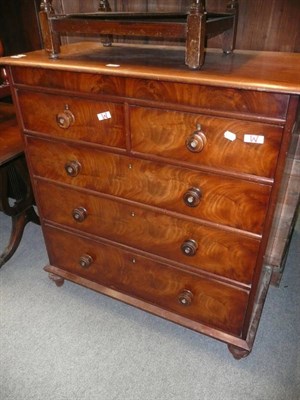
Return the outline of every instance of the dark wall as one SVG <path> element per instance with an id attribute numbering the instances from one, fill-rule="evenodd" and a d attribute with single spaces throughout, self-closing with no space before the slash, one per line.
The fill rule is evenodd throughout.
<path id="1" fill-rule="evenodd" d="M 239 6 L 240 10 L 238 28 L 236 48 L 241 49 L 256 50 L 300 52 L 300 0 L 239 0 Z M 110 4 L 113 10 L 122 11 L 186 11 L 193 0 L 110 0 Z M 96 11 L 99 1 L 97 0 L 53 0 L 53 4 L 58 9 L 67 12 Z M 224 11 L 228 0 L 206 0 L 207 11 Z M 214 39 L 208 42 L 210 47 L 218 46 L 218 39 Z"/>
<path id="2" fill-rule="evenodd" d="M 300 0 L 239 0 L 240 10 L 236 48 L 240 49 L 300 52 Z M 0 36 L 4 43 L 6 55 L 20 53 L 41 48 L 41 37 L 39 29 L 37 14 L 41 0 L 0 0 Z M 115 10 L 122 11 L 172 11 L 187 10 L 192 0 L 110 0 L 111 7 Z M 100 0 L 53 0 L 54 7 L 61 12 L 73 12 L 96 11 Z M 226 4 L 228 0 L 206 0 L 207 11 L 224 11 Z M 219 47 L 218 38 L 209 41 L 209 47 Z"/>
<path id="3" fill-rule="evenodd" d="M 236 48 L 240 49 L 274 51 L 279 51 L 300 52 L 300 0 L 239 0 L 239 20 L 238 24 Z M 221 10 L 227 0 L 207 0 L 208 8 Z"/>
<path id="4" fill-rule="evenodd" d="M 37 17 L 37 13 L 39 9 L 40 0 L 0 0 L 0 37 L 4 45 L 5 55 L 17 54 L 41 48 L 42 45 L 40 32 Z"/>

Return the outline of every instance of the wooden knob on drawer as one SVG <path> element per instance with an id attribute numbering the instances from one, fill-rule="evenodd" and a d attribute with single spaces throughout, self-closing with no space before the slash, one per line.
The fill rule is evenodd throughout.
<path id="1" fill-rule="evenodd" d="M 202 132 L 200 123 L 197 126 L 197 130 L 190 135 L 187 139 L 186 142 L 186 146 L 189 151 L 194 152 L 201 152 L 203 149 L 206 143 L 206 137 L 204 133 Z"/>
<path id="2" fill-rule="evenodd" d="M 196 254 L 198 247 L 198 245 L 196 241 L 192 239 L 188 239 L 190 240 L 186 240 L 181 246 L 181 249 L 184 255 L 190 256 L 194 256 Z"/>
<path id="3" fill-rule="evenodd" d="M 192 303 L 193 297 L 193 293 L 189 290 L 183 290 L 178 296 L 178 300 L 180 304 L 184 306 L 188 306 Z"/>
<path id="4" fill-rule="evenodd" d="M 75 221 L 78 222 L 82 222 L 86 219 L 87 215 L 87 212 L 85 208 L 83 207 L 78 207 L 73 210 L 72 215 Z"/>
<path id="5" fill-rule="evenodd" d="M 81 168 L 81 166 L 79 162 L 75 160 L 74 160 L 67 162 L 65 165 L 65 170 L 68 176 L 72 177 L 76 177 L 79 173 Z"/>
<path id="6" fill-rule="evenodd" d="M 201 190 L 198 188 L 193 187 L 189 189 L 188 190 L 183 196 L 183 199 L 185 204 L 190 207 L 196 207 L 200 202 L 202 195 Z"/>
<path id="7" fill-rule="evenodd" d="M 79 260 L 79 264 L 82 268 L 86 269 L 90 267 L 93 262 L 93 258 L 89 255 L 87 254 L 85 254 L 81 256 Z"/>
<path id="8" fill-rule="evenodd" d="M 63 129 L 67 129 L 74 124 L 75 120 L 75 118 L 73 114 L 69 109 L 68 105 L 65 105 L 65 110 L 62 112 L 56 115 L 56 121 L 58 126 Z"/>

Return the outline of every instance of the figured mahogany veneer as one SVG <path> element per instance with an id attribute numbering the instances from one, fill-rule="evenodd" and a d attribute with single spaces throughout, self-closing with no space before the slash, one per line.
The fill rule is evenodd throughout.
<path id="1" fill-rule="evenodd" d="M 170 107 L 195 107 L 213 115 L 217 115 L 222 112 L 228 115 L 232 113 L 240 118 L 247 115 L 252 117 L 270 118 L 284 122 L 290 97 L 284 93 L 272 93 L 227 87 L 209 86 L 205 83 L 201 85 L 192 82 L 195 75 L 189 76 L 191 83 L 169 81 L 168 69 L 164 70 L 165 75 L 158 80 L 147 79 L 118 76 L 108 74 L 99 75 L 82 72 L 79 74 L 73 71 L 50 70 L 37 67 L 33 75 L 31 68 L 14 66 L 14 79 L 17 84 L 48 89 L 59 89 L 63 91 L 72 91 L 93 97 L 95 95 L 114 97 L 126 97 L 129 103 L 133 100 L 142 104 L 146 101 Z M 131 52 L 134 56 L 133 48 L 125 49 L 121 46 L 115 49 L 121 59 L 128 57 L 127 53 Z M 163 62 L 163 49 L 159 52 L 153 54 L 153 51 L 149 53 L 143 48 L 143 52 L 147 56 L 151 56 Z M 96 59 L 102 56 L 97 47 Z M 219 62 L 226 62 L 227 59 L 215 58 Z M 80 64 L 80 57 L 77 62 L 80 69 L 84 69 Z M 145 76 L 145 71 L 141 70 L 140 74 Z M 33 63 L 37 61 L 33 54 Z M 102 49 L 104 53 L 110 49 Z M 245 63 L 249 60 L 245 56 Z M 249 69 L 258 67 L 254 65 Z M 103 63 L 108 60 L 104 58 Z"/>
<path id="2" fill-rule="evenodd" d="M 151 154 L 186 162 L 216 168 L 228 169 L 241 172 L 268 177 L 273 177 L 281 141 L 282 127 L 275 125 L 221 118 L 212 117 L 200 114 L 135 107 L 130 107 L 129 115 L 132 147 L 132 151 Z M 54 136 L 62 137 L 118 147 L 125 147 L 126 136 L 125 117 L 126 110 L 119 104 L 100 102 L 92 102 L 77 98 L 73 99 L 65 96 L 57 96 L 19 91 L 19 100 L 24 113 L 24 125 L 25 129 Z M 197 131 L 197 126 L 201 127 L 205 141 L 203 145 L 203 151 L 192 153 L 185 142 Z M 263 134 L 266 142 L 262 144 L 250 143 L 242 142 L 245 133 L 255 136 Z M 103 123 L 99 126 L 98 114 L 104 113 L 108 110 L 112 118 L 104 118 Z M 226 131 L 234 132 L 237 138 L 233 143 L 223 136 Z M 39 117 L 37 119 L 31 105 L 39 103 Z M 67 125 L 66 129 L 62 129 L 58 121 L 59 116 Z M 65 114 L 66 106 L 72 117 L 69 123 Z"/>
<path id="3" fill-rule="evenodd" d="M 75 229 L 122 243 L 169 259 L 243 282 L 250 284 L 256 260 L 256 256 L 259 246 L 259 240 L 246 237 L 234 232 L 224 231 L 208 227 L 199 223 L 195 223 L 166 215 L 162 212 L 153 211 L 128 204 L 68 189 L 68 197 L 65 196 L 66 188 L 39 181 L 37 188 L 38 194 L 42 204 L 42 212 L 45 219 Z M 181 246 L 188 238 L 197 241 L 198 249 L 194 256 L 190 256 L 181 250 Z M 52 199 L 49 205 L 47 199 L 50 192 Z"/>
<path id="4" fill-rule="evenodd" d="M 174 268 L 162 263 L 154 262 L 145 257 L 104 244 L 73 235 L 67 232 L 47 226 L 45 232 L 51 256 L 51 263 L 77 275 L 122 292 L 129 293 L 134 296 L 172 311 L 198 322 L 206 323 L 228 332 L 239 335 L 241 331 L 248 298 L 248 290 L 235 288 L 229 285 L 211 280 Z M 194 294 L 190 305 L 186 305 L 180 301 L 179 297 L 184 290 L 188 290 Z M 88 255 L 93 259 L 88 267 L 82 267 L 80 260 L 83 255 Z M 56 244 L 61 242 L 61 250 Z"/>
<path id="5" fill-rule="evenodd" d="M 61 143 L 59 152 L 57 152 L 57 144 L 50 141 L 27 137 L 28 150 L 32 162 L 34 175 L 66 184 L 80 187 L 134 201 L 166 209 L 188 216 L 207 220 L 258 234 L 262 233 L 265 217 L 271 189 L 270 185 L 260 184 L 210 173 L 199 172 L 194 170 L 126 156 L 69 144 Z M 198 190 L 199 203 L 195 207 L 191 198 L 190 188 Z M 53 154 L 55 154 L 55 162 L 53 162 Z M 43 158 L 39 158 L 42 152 Z"/>
<path id="6" fill-rule="evenodd" d="M 64 137 L 75 140 L 80 140 L 118 147 L 125 147 L 124 122 L 124 114 L 123 107 L 119 104 L 91 101 L 74 98 L 67 96 L 56 96 L 37 93 L 25 93 L 21 91 L 19 94 L 20 105 L 24 113 L 24 128 L 37 132 L 49 134 L 52 136 Z M 109 110 L 113 118 L 105 119 L 100 126 L 97 114 L 100 112 Z M 69 117 L 66 113 L 66 109 L 73 115 Z M 33 108 L 33 104 L 39 104 L 39 108 Z"/>
<path id="7" fill-rule="evenodd" d="M 251 350 L 273 270 L 263 262 L 296 114 L 300 91 L 299 56 L 242 52 L 226 57 L 209 51 L 201 72 L 190 71 L 175 60 L 182 50 L 116 45 L 106 49 L 92 42 L 63 47 L 60 60 L 50 60 L 42 51 L 29 54 L 23 59 L 6 59 L 19 119 L 24 134 L 26 154 L 43 228 L 50 264 L 44 268 L 59 287 L 67 279 L 225 342 L 235 358 L 245 357 Z"/>
<path id="8" fill-rule="evenodd" d="M 130 120 L 132 136 L 132 147 L 133 151 L 152 154 L 167 158 L 173 158 L 179 161 L 211 167 L 236 171 L 268 177 L 273 177 L 280 147 L 282 128 L 273 125 L 204 116 L 200 114 L 192 114 L 169 111 L 134 107 L 130 109 Z M 206 139 L 202 151 L 191 152 L 186 143 L 187 139 L 197 131 L 197 124 L 201 125 L 201 130 Z M 263 135 L 265 140 L 264 144 L 250 143 L 244 143 L 244 137 L 246 133 L 257 136 Z M 237 136 L 233 142 L 223 137 L 226 131 L 232 132 Z"/>

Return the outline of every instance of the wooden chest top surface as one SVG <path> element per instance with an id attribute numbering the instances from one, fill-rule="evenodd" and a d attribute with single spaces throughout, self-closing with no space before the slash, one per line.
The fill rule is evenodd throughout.
<path id="1" fill-rule="evenodd" d="M 201 70 L 197 71 L 190 70 L 182 63 L 184 51 L 183 47 L 133 45 L 115 44 L 110 47 L 103 47 L 100 42 L 81 42 L 61 47 L 62 51 L 58 59 L 50 59 L 44 50 L 35 51 L 24 55 L 1 58 L 1 64 L 44 68 L 49 69 L 96 73 L 109 75 L 138 77 L 139 78 L 182 82 L 206 85 L 258 90 L 281 93 L 300 94 L 300 54 L 296 53 L 263 52 L 253 51 L 237 51 L 226 56 L 219 50 L 207 49 L 205 64 Z"/>

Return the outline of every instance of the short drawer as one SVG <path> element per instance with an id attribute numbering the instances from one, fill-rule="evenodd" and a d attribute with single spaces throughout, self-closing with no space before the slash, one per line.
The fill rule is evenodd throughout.
<path id="1" fill-rule="evenodd" d="M 92 101 L 75 97 L 38 93 L 18 90 L 18 99 L 21 110 L 24 128 L 30 131 L 37 132 L 61 138 L 91 142 L 107 146 L 125 148 L 124 110 L 122 105 L 114 103 Z"/>
<path id="2" fill-rule="evenodd" d="M 27 150 L 31 163 L 34 175 L 39 176 L 64 183 L 105 193 L 180 213 L 184 215 L 202 219 L 248 231 L 260 234 L 263 229 L 266 212 L 268 205 L 271 187 L 267 185 L 259 184 L 239 179 L 228 178 L 213 174 L 196 172 L 192 170 L 105 152 L 74 145 L 60 144 L 46 140 L 27 137 Z M 55 162 L 52 160 L 55 153 Z"/>
<path id="3" fill-rule="evenodd" d="M 156 305 L 185 317 L 210 326 L 221 329 L 237 336 L 241 334 L 243 322 L 248 300 L 248 292 L 216 281 L 203 278 L 172 267 L 162 263 L 156 263 L 147 258 L 104 244 L 71 234 L 46 225 L 45 237 L 51 264 L 81 277 Z"/>
<path id="4" fill-rule="evenodd" d="M 230 113 L 236 113 L 246 115 L 250 117 L 258 117 L 281 118 L 285 120 L 289 101 L 289 95 L 283 94 L 270 93 L 263 91 L 245 90 L 213 86 L 209 86 L 179 82 L 167 82 L 160 79 L 154 80 L 127 78 L 127 95 L 133 99 L 140 99 L 154 101 L 167 104 L 173 104 L 197 107 L 202 110 Z"/>
<path id="5" fill-rule="evenodd" d="M 23 67 L 12 66 L 12 71 L 14 83 L 18 85 L 19 84 L 42 88 L 64 90 L 83 93 L 113 96 L 126 96 L 126 79 L 122 77 L 106 75 L 86 73 L 82 72 L 74 72 L 63 70 L 57 70 L 35 67 L 37 68 L 21 66 Z"/>
<path id="6" fill-rule="evenodd" d="M 144 153 L 188 163 L 195 165 L 222 169 L 254 175 L 272 178 L 275 172 L 282 136 L 282 128 L 278 126 L 262 123 L 215 117 L 211 117 L 199 114 L 161 110 L 152 108 L 130 107 L 130 121 L 132 140 L 132 151 L 140 153 Z M 236 135 L 236 139 L 232 141 L 225 137 L 228 133 Z"/>
<path id="7" fill-rule="evenodd" d="M 259 240 L 233 232 L 205 226 L 201 224 L 169 216 L 163 212 L 158 212 L 122 202 L 96 196 L 81 191 L 39 181 L 36 184 L 38 198 L 41 209 L 41 214 L 44 219 L 120 243 L 196 268 L 200 269 L 238 281 L 248 284 L 251 283 L 260 242 Z"/>

